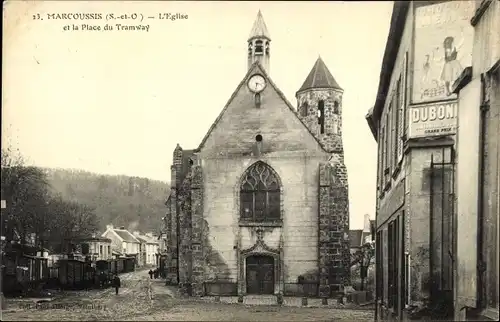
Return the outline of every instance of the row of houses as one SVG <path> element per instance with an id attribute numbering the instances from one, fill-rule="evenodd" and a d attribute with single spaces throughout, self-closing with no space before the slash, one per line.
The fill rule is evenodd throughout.
<path id="1" fill-rule="evenodd" d="M 158 265 L 158 257 L 161 252 L 160 245 L 160 239 L 151 233 L 142 234 L 138 231 L 130 232 L 124 226 L 116 228 L 112 225 L 107 225 L 106 230 L 100 237 L 92 237 L 87 240 L 90 246 L 92 254 L 95 254 L 97 259 L 108 259 L 113 257 L 113 255 L 120 255 L 135 256 L 137 259 L 137 264 L 140 266 L 153 265 Z"/>
<path id="2" fill-rule="evenodd" d="M 446 318 L 461 321 L 472 319 L 499 320 L 499 279 L 500 147 L 499 143 L 500 121 L 500 1 L 485 0 L 481 1 L 395 1 L 375 105 L 367 115 L 368 124 L 378 145 L 378 156 L 376 218 L 376 315 L 378 319 L 402 319 L 420 314 L 439 315 Z"/>

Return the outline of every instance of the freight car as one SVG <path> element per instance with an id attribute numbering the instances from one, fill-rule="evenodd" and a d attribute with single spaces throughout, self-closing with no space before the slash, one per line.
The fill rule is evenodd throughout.
<path id="1" fill-rule="evenodd" d="M 8 253 L 4 255 L 2 269 L 3 287 L 3 292 L 8 295 L 12 295 L 24 293 L 38 288 L 44 284 L 48 279 L 47 259 L 42 257 L 32 256 L 15 253 L 8 254 Z"/>
<path id="2" fill-rule="evenodd" d="M 99 260 L 97 261 L 96 262 L 96 275 L 95 277 L 96 281 L 96 285 L 99 285 L 100 287 L 104 287 L 108 285 L 111 280 L 112 276 L 111 267 L 111 261 L 109 260 Z"/>
<path id="3" fill-rule="evenodd" d="M 108 260 L 100 260 L 96 261 L 96 278 L 97 284 L 102 287 L 108 285 L 111 281 L 114 274 L 119 274 L 131 272 L 135 270 L 135 258 L 131 257 L 125 257 L 121 258 Z"/>
<path id="4" fill-rule="evenodd" d="M 94 270 L 93 270 L 90 262 L 88 262 L 72 259 L 60 259 L 58 262 L 58 278 L 59 286 L 62 288 L 78 289 L 89 288 L 94 282 Z"/>
<path id="5" fill-rule="evenodd" d="M 135 270 L 135 258 L 133 257 L 121 257 L 123 258 L 114 259 L 110 261 L 110 270 L 112 274 L 119 274 L 131 272 Z"/>

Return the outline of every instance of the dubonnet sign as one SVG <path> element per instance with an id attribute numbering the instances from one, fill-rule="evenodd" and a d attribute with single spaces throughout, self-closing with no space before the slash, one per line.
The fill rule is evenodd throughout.
<path id="1" fill-rule="evenodd" d="M 447 135 L 451 135 L 456 133 L 458 109 L 458 104 L 455 102 L 444 102 L 446 103 L 441 103 L 425 105 L 413 107 L 409 108 L 410 115 L 409 134 L 409 138 L 424 137 Z"/>

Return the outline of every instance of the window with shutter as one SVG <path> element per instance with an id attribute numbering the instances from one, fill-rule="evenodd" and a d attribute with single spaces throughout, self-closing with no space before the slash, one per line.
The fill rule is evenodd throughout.
<path id="1" fill-rule="evenodd" d="M 383 152 L 382 154 L 383 146 L 383 127 L 379 125 L 378 142 L 378 147 L 377 152 L 378 154 L 377 167 L 378 181 L 377 179 L 378 190 L 381 192 L 383 189 L 383 179 L 382 181 L 383 175 Z"/>
<path id="2" fill-rule="evenodd" d="M 385 127 L 386 131 L 385 136 L 385 152 L 384 150 L 385 158 L 385 167 L 384 172 L 385 176 L 387 177 L 389 173 L 390 171 L 390 152 L 391 136 L 390 115 L 390 111 L 391 107 L 389 104 L 389 109 L 385 116 L 385 122 L 386 126 Z M 386 183 L 387 183 L 387 179 L 386 177 Z"/>
<path id="3" fill-rule="evenodd" d="M 398 84 L 398 127 L 397 138 L 396 161 L 397 163 L 401 162 L 403 153 L 403 148 L 404 140 L 403 142 L 404 128 L 404 114 L 405 110 L 404 97 L 403 92 L 404 94 L 404 70 L 403 73 L 400 77 Z"/>
<path id="4" fill-rule="evenodd" d="M 407 85 L 408 63 L 408 52 L 406 52 L 405 55 L 403 63 L 402 84 L 402 90 L 401 92 L 402 98 L 401 102 L 403 106 L 403 144 L 406 139 L 408 131 L 409 119 L 408 111 L 407 106 Z"/>
<path id="5" fill-rule="evenodd" d="M 398 79 L 394 93 L 392 101 L 393 105 L 392 115 L 393 121 L 393 137 L 392 135 L 393 145 L 391 151 L 391 157 L 393 166 L 392 169 L 393 173 L 396 169 L 398 164 L 397 154 L 399 145 L 400 138 L 399 131 L 399 93 L 400 79 Z"/>
<path id="6" fill-rule="evenodd" d="M 391 101 L 392 108 L 391 109 L 391 147 L 390 151 L 391 167 L 391 174 L 392 174 L 396 167 L 397 162 L 396 161 L 397 136 L 397 131 L 398 127 L 397 122 L 397 113 L 398 109 L 397 104 L 397 90 L 394 90 L 393 93 Z"/>
<path id="7" fill-rule="evenodd" d="M 386 142 L 385 123 L 381 126 L 380 137 L 380 152 L 381 156 L 380 160 L 381 164 L 381 173 L 380 173 L 382 189 L 383 190 L 386 181 L 385 180 L 386 159 L 385 156 Z"/>

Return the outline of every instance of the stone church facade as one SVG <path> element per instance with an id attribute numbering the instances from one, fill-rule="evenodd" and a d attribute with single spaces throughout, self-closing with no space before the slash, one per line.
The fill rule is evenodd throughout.
<path id="1" fill-rule="evenodd" d="M 165 221 L 167 240 L 167 283 L 177 284 L 181 293 L 193 296 L 262 294 L 319 296 L 324 297 L 334 296 L 350 283 L 349 272 L 349 220 L 347 170 L 344 162 L 342 140 L 342 90 L 319 57 L 297 94 L 297 110 L 290 104 L 269 76 L 271 37 L 259 11 L 248 41 L 248 71 L 198 147 L 192 150 L 182 149 L 178 144 L 173 153 L 173 164 L 171 168 L 171 193 L 166 200 L 167 210 Z"/>

